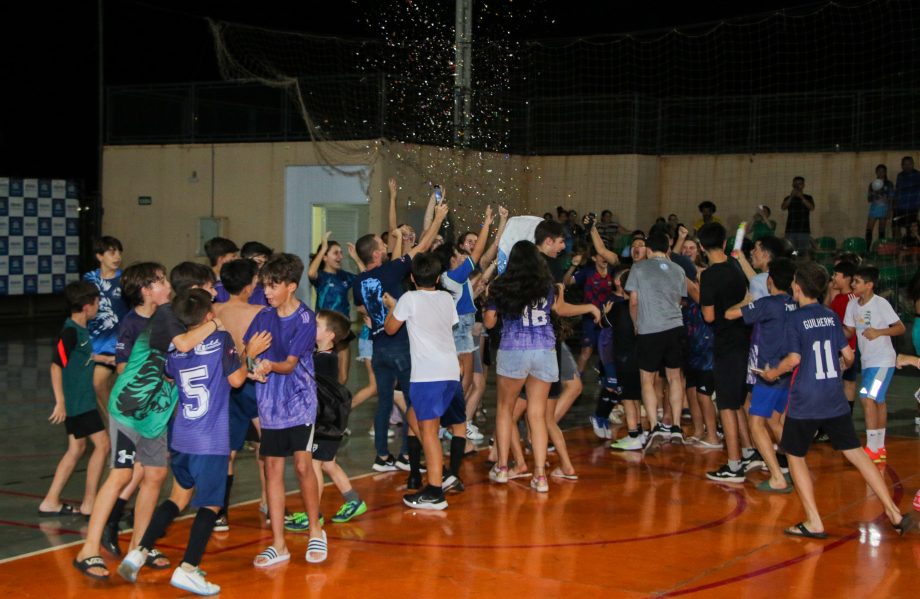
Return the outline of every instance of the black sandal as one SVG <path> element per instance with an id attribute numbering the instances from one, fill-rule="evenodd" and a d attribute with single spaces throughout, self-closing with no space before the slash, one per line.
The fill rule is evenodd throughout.
<path id="1" fill-rule="evenodd" d="M 97 555 L 86 558 L 82 560 L 73 559 L 73 566 L 86 576 L 96 580 L 109 580 L 109 574 L 102 575 L 100 574 L 95 574 L 89 571 L 91 568 L 101 568 L 109 571 L 102 557 Z"/>
<path id="2" fill-rule="evenodd" d="M 78 513 L 73 506 L 65 503 L 59 510 L 55 511 L 48 511 L 38 510 L 38 517 L 48 518 L 67 516 L 72 516 Z"/>
<path id="3" fill-rule="evenodd" d="M 169 569 L 171 567 L 171 563 L 168 557 L 164 554 L 155 549 L 148 552 L 145 562 L 146 566 L 152 569 L 159 570 Z M 157 564 L 158 559 L 166 560 L 166 564 Z"/>
<path id="4" fill-rule="evenodd" d="M 899 535 L 900 536 L 904 536 L 908 532 L 913 529 L 916 524 L 913 519 L 912 514 L 906 513 L 908 514 L 902 514 L 902 518 L 900 522 L 896 525 L 892 525 Z"/>

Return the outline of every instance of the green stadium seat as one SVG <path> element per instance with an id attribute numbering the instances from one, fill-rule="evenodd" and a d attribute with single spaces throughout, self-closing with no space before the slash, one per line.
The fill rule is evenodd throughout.
<path id="1" fill-rule="evenodd" d="M 818 250 L 836 250 L 836 239 L 828 236 L 817 238 L 816 243 Z"/>
<path id="2" fill-rule="evenodd" d="M 842 247 L 843 250 L 853 252 L 864 256 L 867 252 L 867 245 L 865 239 L 861 237 L 852 237 L 844 240 Z"/>

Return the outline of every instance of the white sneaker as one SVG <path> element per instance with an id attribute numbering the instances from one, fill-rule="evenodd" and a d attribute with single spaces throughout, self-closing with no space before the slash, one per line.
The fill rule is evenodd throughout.
<path id="1" fill-rule="evenodd" d="M 470 421 L 467 422 L 466 435 L 468 440 L 475 441 L 480 441 L 484 439 L 484 435 L 483 435 L 478 427 Z"/>
<path id="2" fill-rule="evenodd" d="M 598 438 L 603 439 L 607 439 L 607 433 L 605 429 L 603 419 L 594 415 L 589 415 L 588 418 L 591 425 L 594 433 Z"/>
<path id="3" fill-rule="evenodd" d="M 146 554 L 139 549 L 135 548 L 129 552 L 118 566 L 117 571 L 120 576 L 127 581 L 132 583 L 136 582 L 137 576 L 140 570 L 144 566 L 146 559 Z"/>
<path id="4" fill-rule="evenodd" d="M 636 437 L 631 437 L 628 435 L 611 444 L 610 448 L 614 450 L 623 451 L 640 451 L 644 448 L 643 435 Z"/>
<path id="5" fill-rule="evenodd" d="M 191 572 L 183 569 L 181 565 L 173 571 L 170 583 L 173 586 L 186 591 L 200 595 L 206 596 L 215 595 L 219 593 L 221 589 L 218 585 L 208 582 L 205 578 L 201 570 L 197 568 Z"/>

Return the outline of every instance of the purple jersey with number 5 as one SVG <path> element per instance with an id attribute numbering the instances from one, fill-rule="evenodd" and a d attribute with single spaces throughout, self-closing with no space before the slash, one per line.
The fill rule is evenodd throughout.
<path id="1" fill-rule="evenodd" d="M 522 314 L 518 315 L 501 314 L 503 324 L 499 350 L 550 350 L 555 348 L 555 337 L 551 320 L 551 309 L 554 302 L 554 293 L 551 289 L 544 299 L 524 308 Z M 491 306 L 487 309 L 495 309 L 495 306 Z"/>
<path id="2" fill-rule="evenodd" d="M 814 302 L 786 314 L 785 335 L 785 353 L 797 353 L 800 357 L 800 363 L 794 372 L 790 385 L 788 416 L 798 419 L 828 419 L 848 414 L 850 409 L 843 390 L 842 373 L 839 357 L 841 351 L 849 345 L 837 316 L 831 309 Z"/>
<path id="3" fill-rule="evenodd" d="M 179 401 L 170 439 L 171 448 L 178 452 L 197 455 L 230 455 L 229 422 L 229 409 L 230 385 L 227 377 L 239 369 L 241 365 L 232 337 L 225 331 L 216 331 L 189 352 L 173 352 L 169 354 L 166 366 L 166 374 L 175 380 L 178 388 Z"/>

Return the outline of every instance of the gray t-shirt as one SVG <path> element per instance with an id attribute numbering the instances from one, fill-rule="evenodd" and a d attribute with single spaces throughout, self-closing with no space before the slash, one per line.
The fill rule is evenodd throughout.
<path id="1" fill-rule="evenodd" d="M 682 298 L 687 294 L 686 276 L 682 268 L 668 259 L 660 258 L 650 258 L 632 265 L 627 282 L 626 291 L 639 293 L 638 300 L 637 329 L 639 335 L 652 334 L 684 326 L 680 307 Z"/>

